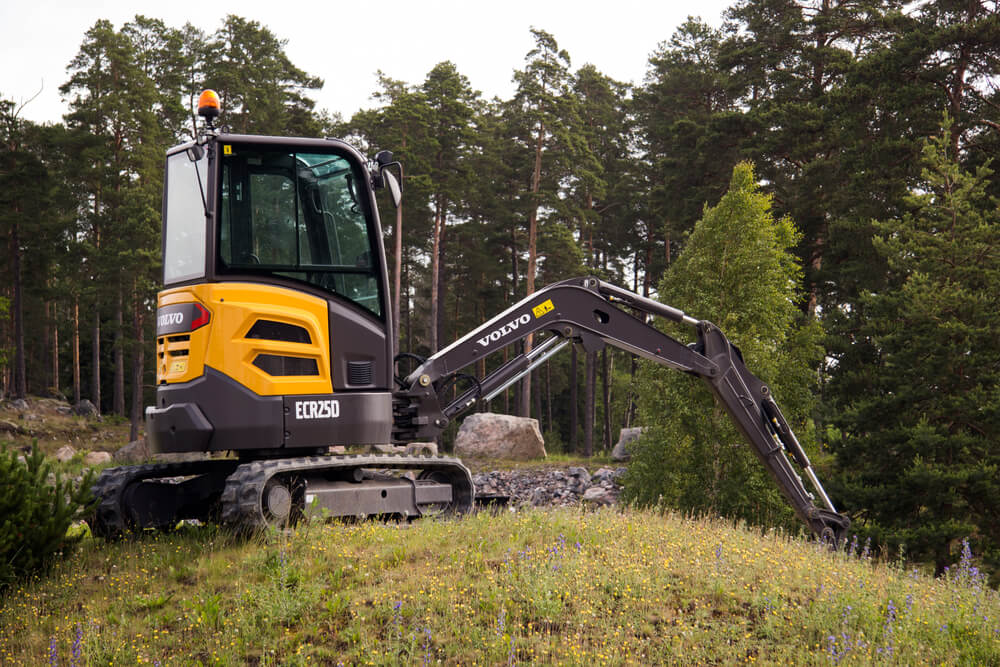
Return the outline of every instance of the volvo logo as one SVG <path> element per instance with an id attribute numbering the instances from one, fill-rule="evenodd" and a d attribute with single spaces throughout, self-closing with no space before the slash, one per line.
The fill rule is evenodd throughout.
<path id="1" fill-rule="evenodd" d="M 184 321 L 184 312 L 171 312 L 158 315 L 157 320 L 157 324 L 158 328 L 162 328 L 172 326 L 182 325 Z"/>
<path id="2" fill-rule="evenodd" d="M 494 330 L 487 335 L 478 339 L 478 343 L 483 347 L 487 347 L 492 343 L 494 343 L 507 336 L 514 331 L 518 329 L 521 325 L 528 324 L 531 320 L 531 316 L 526 313 Z"/>

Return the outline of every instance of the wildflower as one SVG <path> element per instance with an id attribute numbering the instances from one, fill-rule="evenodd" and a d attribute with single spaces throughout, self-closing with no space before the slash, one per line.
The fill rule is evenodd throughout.
<path id="1" fill-rule="evenodd" d="M 54 635 L 50 638 L 49 653 L 49 661 L 50 667 L 56 667 L 58 664 L 58 656 L 57 641 Z"/>
<path id="2" fill-rule="evenodd" d="M 394 611 L 393 620 L 393 624 L 395 628 L 397 638 L 401 638 L 401 611 L 402 601 L 396 601 L 393 607 Z"/>
<path id="3" fill-rule="evenodd" d="M 74 639 L 72 645 L 72 650 L 71 667 L 76 667 L 80 664 L 83 632 L 81 623 L 76 623 Z"/>
<path id="4" fill-rule="evenodd" d="M 430 649 L 430 645 L 432 633 L 430 628 L 424 628 L 424 641 L 423 645 L 424 651 L 424 657 L 423 664 L 426 665 L 430 663 L 431 652 Z"/>

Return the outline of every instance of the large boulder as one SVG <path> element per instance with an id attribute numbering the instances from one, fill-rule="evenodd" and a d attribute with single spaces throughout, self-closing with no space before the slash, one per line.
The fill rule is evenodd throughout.
<path id="1" fill-rule="evenodd" d="M 113 458 L 116 462 L 128 464 L 136 464 L 145 462 L 149 460 L 151 456 L 151 452 L 144 437 L 133 441 L 122 447 L 113 454 Z"/>
<path id="2" fill-rule="evenodd" d="M 621 429 L 619 439 L 612 451 L 612 460 L 617 461 L 627 461 L 631 458 L 631 454 L 627 450 L 627 445 L 632 442 L 638 439 L 645 429 L 642 427 L 635 427 L 631 428 L 625 428 Z"/>
<path id="3" fill-rule="evenodd" d="M 77 415 L 87 417 L 95 417 L 100 413 L 93 403 L 87 399 L 83 399 L 73 407 L 74 411 Z"/>
<path id="4" fill-rule="evenodd" d="M 113 459 L 110 453 L 105 451 L 91 451 L 86 454 L 84 458 L 84 463 L 87 465 L 100 465 L 108 463 Z"/>
<path id="5" fill-rule="evenodd" d="M 57 450 L 53 457 L 58 461 L 64 463 L 71 460 L 76 455 L 76 451 L 71 445 L 65 445 Z"/>
<path id="6" fill-rule="evenodd" d="M 489 413 L 476 413 L 465 418 L 455 439 L 455 452 L 459 457 L 504 459 L 515 460 L 529 460 L 547 457 L 543 439 L 536 419 Z"/>

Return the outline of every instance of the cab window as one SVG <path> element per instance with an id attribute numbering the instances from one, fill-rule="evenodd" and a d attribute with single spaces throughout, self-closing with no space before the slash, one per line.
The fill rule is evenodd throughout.
<path id="1" fill-rule="evenodd" d="M 222 157 L 218 244 L 220 272 L 269 274 L 306 282 L 342 296 L 378 316 L 382 315 L 377 268 L 374 259 L 378 256 L 365 210 L 363 174 L 344 157 L 337 154 L 300 153 L 264 148 L 231 147 Z"/>

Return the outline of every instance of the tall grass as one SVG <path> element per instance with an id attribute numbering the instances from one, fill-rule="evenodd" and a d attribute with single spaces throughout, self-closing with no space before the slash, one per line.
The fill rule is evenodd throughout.
<path id="1" fill-rule="evenodd" d="M 50 575 L 8 593 L 0 609 L 0 664 L 155 664 L 286 665 L 323 664 L 739 664 L 1000 664 L 1000 599 L 985 585 L 969 552 L 945 579 L 934 579 L 900 564 L 877 561 L 859 544 L 849 553 L 832 553 L 817 544 L 779 534 L 747 531 L 720 521 L 641 512 L 559 510 L 398 524 L 313 524 L 241 543 L 212 528 L 193 528 L 112 544 L 91 541 Z"/>

